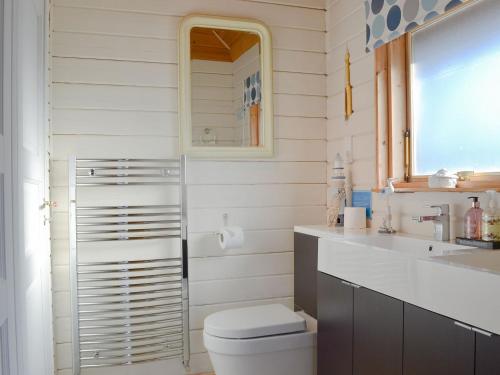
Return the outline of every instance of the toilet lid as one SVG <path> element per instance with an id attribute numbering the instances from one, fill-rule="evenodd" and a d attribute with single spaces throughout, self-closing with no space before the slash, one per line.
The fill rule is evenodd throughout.
<path id="1" fill-rule="evenodd" d="M 305 319 L 284 306 L 279 304 L 268 305 L 228 310 L 215 313 L 207 317 L 204 324 L 204 329 L 207 334 L 223 338 L 241 339 L 246 338 L 251 338 L 306 331 L 306 325 Z"/>

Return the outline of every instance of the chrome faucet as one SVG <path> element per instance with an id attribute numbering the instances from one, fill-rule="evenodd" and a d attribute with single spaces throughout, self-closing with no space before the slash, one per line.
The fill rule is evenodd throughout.
<path id="1" fill-rule="evenodd" d="M 450 223 L 449 204 L 443 204 L 441 205 L 432 205 L 427 207 L 435 208 L 438 210 L 437 214 L 432 216 L 419 216 L 413 217 L 413 221 L 414 220 L 420 223 L 427 221 L 432 221 L 434 224 L 434 236 L 435 240 L 442 241 L 450 241 Z"/>

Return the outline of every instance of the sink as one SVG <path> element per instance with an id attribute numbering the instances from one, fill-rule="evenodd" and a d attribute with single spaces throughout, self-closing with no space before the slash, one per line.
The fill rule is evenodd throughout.
<path id="1" fill-rule="evenodd" d="M 370 247 L 374 250 L 382 250 L 395 251 L 408 256 L 419 258 L 423 258 L 452 255 L 470 251 L 475 248 L 450 243 L 395 235 L 371 235 L 361 237 L 349 238 L 346 242 Z"/>
<path id="2" fill-rule="evenodd" d="M 369 233 L 365 235 L 352 235 L 341 238 L 325 240 L 321 239 L 319 243 L 318 262 L 318 270 L 327 273 L 360 285 L 367 283 L 373 285 L 376 291 L 384 290 L 388 287 L 398 293 L 404 293 L 412 284 L 411 280 L 417 270 L 417 262 L 428 261 L 437 261 L 441 259 L 450 263 L 448 259 L 460 254 L 471 254 L 480 249 L 450 243 L 400 235 L 390 235 Z"/>
<path id="3" fill-rule="evenodd" d="M 461 266 L 486 272 L 494 273 L 500 275 L 500 252 L 498 251 L 477 249 L 476 251 L 464 253 L 460 252 L 441 257 L 439 259 L 440 261 L 448 263 L 452 265 Z"/>
<path id="4" fill-rule="evenodd" d="M 394 298 L 457 320 L 478 328 L 500 335 L 500 300 L 497 295 L 500 288 L 500 252 L 480 249 L 443 242 L 400 235 L 389 235 L 369 233 L 363 235 L 350 235 L 343 238 L 320 238 L 318 244 L 318 271 L 322 272 L 346 281 L 351 285 L 364 287 Z"/>

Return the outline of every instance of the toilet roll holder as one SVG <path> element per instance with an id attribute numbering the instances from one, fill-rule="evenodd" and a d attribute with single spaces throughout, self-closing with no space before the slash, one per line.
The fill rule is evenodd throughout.
<path id="1" fill-rule="evenodd" d="M 228 225 L 228 220 L 229 216 L 228 213 L 223 213 L 222 216 L 222 223 L 223 223 L 222 227 L 227 227 Z M 216 232 L 211 232 L 210 235 L 212 237 L 216 237 L 218 238 L 221 234 L 221 232 L 219 231 L 214 231 Z"/>

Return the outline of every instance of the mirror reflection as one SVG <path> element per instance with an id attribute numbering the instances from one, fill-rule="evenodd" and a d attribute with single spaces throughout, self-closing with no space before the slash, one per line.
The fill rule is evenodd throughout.
<path id="1" fill-rule="evenodd" d="M 261 59 L 261 41 L 258 34 L 239 30 L 222 29 L 202 27 L 193 27 L 190 32 L 191 78 L 192 131 L 192 142 L 193 146 L 240 147 L 257 147 L 263 144 L 262 120 Z"/>

